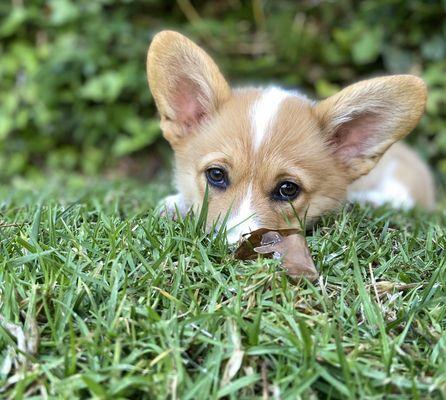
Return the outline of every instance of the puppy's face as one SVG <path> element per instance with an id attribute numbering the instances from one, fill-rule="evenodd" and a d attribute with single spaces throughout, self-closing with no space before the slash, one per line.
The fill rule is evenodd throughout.
<path id="1" fill-rule="evenodd" d="M 148 54 L 148 74 L 150 86 L 161 115 L 161 125 L 164 135 L 174 148 L 176 165 L 176 183 L 188 206 L 199 208 L 208 185 L 209 191 L 209 224 L 228 215 L 228 238 L 230 242 L 236 241 L 242 234 L 261 227 L 276 228 L 300 227 L 300 220 L 311 220 L 343 203 L 348 184 L 370 170 L 389 146 L 407 134 L 417 123 L 423 112 L 426 94 L 423 82 L 414 76 L 398 76 L 375 79 L 353 85 L 334 96 L 319 103 L 315 103 L 296 93 L 287 92 L 276 88 L 231 90 L 216 66 L 205 52 L 180 34 L 172 32 L 162 32 L 155 37 Z"/>
<path id="2" fill-rule="evenodd" d="M 219 111 L 198 129 L 195 135 L 175 146 L 177 186 L 187 201 L 194 205 L 201 205 L 207 184 L 209 188 L 209 221 L 222 220 L 229 211 L 227 226 L 229 233 L 229 241 L 236 241 L 240 235 L 260 227 L 283 228 L 299 225 L 297 217 L 310 219 L 337 206 L 343 199 L 348 182 L 343 165 L 339 163 L 323 140 L 319 123 L 311 104 L 305 99 L 274 88 L 263 90 L 236 90 Z"/>

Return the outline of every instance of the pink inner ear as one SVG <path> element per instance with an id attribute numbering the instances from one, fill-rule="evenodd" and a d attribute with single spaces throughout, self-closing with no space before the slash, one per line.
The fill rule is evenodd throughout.
<path id="1" fill-rule="evenodd" d="M 336 148 L 336 152 L 346 159 L 350 158 L 359 157 L 365 154 L 378 140 L 379 121 L 377 114 L 365 114 L 367 115 L 362 115 L 340 125 L 333 136 L 332 141 Z"/>
<path id="2" fill-rule="evenodd" d="M 206 114 L 206 110 L 199 100 L 203 97 L 201 92 L 199 86 L 190 80 L 183 78 L 175 85 L 175 90 L 172 96 L 172 105 L 175 111 L 176 119 L 177 122 L 188 127 L 198 124 Z"/>

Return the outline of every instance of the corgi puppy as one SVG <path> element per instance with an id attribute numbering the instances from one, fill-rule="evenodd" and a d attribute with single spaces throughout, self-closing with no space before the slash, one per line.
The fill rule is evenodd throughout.
<path id="1" fill-rule="evenodd" d="M 413 151 L 399 141 L 416 126 L 425 110 L 426 86 L 420 78 L 409 75 L 399 75 L 370 79 L 351 85 L 329 98 L 316 103 L 298 92 L 283 90 L 276 87 L 231 89 L 217 66 L 206 52 L 181 34 L 171 31 L 163 31 L 155 36 L 148 51 L 147 64 L 148 82 L 161 118 L 161 129 L 175 154 L 175 178 L 178 194 L 165 199 L 165 209 L 171 213 L 178 209 L 183 215 L 190 209 L 199 209 L 208 186 L 208 224 L 227 218 L 228 243 L 237 242 L 242 234 L 264 227 L 271 229 L 299 228 L 299 219 L 311 221 L 343 204 L 347 199 L 379 205 L 386 203 L 405 208 L 417 205 L 432 209 L 434 202 L 434 186 L 430 170 Z"/>

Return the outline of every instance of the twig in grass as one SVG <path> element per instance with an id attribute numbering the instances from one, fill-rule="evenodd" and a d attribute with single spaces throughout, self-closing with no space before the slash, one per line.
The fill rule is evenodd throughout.
<path id="1" fill-rule="evenodd" d="M 177 400 L 178 396 L 177 397 L 178 379 L 178 375 L 175 373 L 172 380 L 171 384 L 171 388 L 172 400 Z"/>
<path id="2" fill-rule="evenodd" d="M 158 355 L 152 360 L 151 360 L 149 364 L 150 368 L 151 368 L 157 364 L 160 361 L 170 354 L 173 350 L 172 348 L 171 348 L 164 351 Z"/>
<path id="3" fill-rule="evenodd" d="M 325 281 L 323 275 L 320 275 L 319 278 L 319 286 L 323 295 L 327 301 L 331 303 L 331 300 L 326 289 L 326 279 Z"/>
<path id="4" fill-rule="evenodd" d="M 4 228 L 17 227 L 22 227 L 23 225 L 24 224 L 10 223 L 11 224 L 4 223 L 0 223 L 0 229 Z"/>
<path id="5" fill-rule="evenodd" d="M 417 287 L 422 286 L 424 285 L 419 283 L 403 284 L 398 284 L 394 282 L 388 281 L 382 280 L 384 281 L 379 281 L 375 282 L 374 287 L 376 293 L 379 298 L 381 298 L 387 294 L 389 294 L 395 291 L 398 292 L 404 291 Z"/>
<path id="6" fill-rule="evenodd" d="M 267 362 L 265 361 L 263 361 L 261 367 L 262 387 L 262 399 L 265 400 L 269 400 L 269 388 L 267 372 Z"/>
<path id="7" fill-rule="evenodd" d="M 376 286 L 376 280 L 375 280 L 371 263 L 368 264 L 371 280 L 371 286 L 373 287 L 376 299 L 377 302 L 380 308 L 381 310 L 382 308 L 382 304 L 380 300 L 380 298 L 377 287 Z"/>

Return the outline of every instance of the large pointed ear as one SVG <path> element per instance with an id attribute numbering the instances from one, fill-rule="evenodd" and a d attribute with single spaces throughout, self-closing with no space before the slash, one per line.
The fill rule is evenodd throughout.
<path id="1" fill-rule="evenodd" d="M 216 65 L 206 52 L 181 34 L 171 31 L 162 31 L 155 36 L 149 48 L 147 58 L 147 72 L 149 85 L 153 95 L 161 117 L 161 128 L 166 139 L 173 145 L 195 130 L 199 124 L 215 112 L 230 97 L 230 88 Z"/>
<path id="2" fill-rule="evenodd" d="M 316 105 L 315 110 L 326 139 L 333 148 L 334 152 L 346 166 L 352 181 L 369 172 L 379 160 L 382 155 L 392 144 L 406 136 L 417 124 L 424 112 L 427 94 L 424 82 L 419 78 L 409 75 L 397 75 L 363 81 L 352 85 Z"/>

